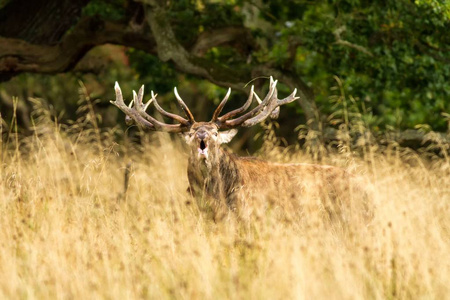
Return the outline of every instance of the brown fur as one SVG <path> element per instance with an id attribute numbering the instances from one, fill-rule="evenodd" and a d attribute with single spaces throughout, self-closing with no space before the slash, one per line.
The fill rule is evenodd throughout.
<path id="1" fill-rule="evenodd" d="M 343 169 L 335 167 L 311 164 L 283 164 L 273 163 L 251 157 L 239 157 L 221 148 L 217 148 L 215 155 L 211 155 L 209 161 L 196 159 L 195 155 L 190 155 L 188 167 L 188 178 L 193 196 L 198 199 L 201 207 L 210 209 L 216 219 L 223 217 L 228 210 L 235 211 L 239 216 L 247 218 L 253 214 L 260 214 L 271 208 L 278 207 L 290 212 L 294 210 L 300 213 L 312 205 L 323 210 L 325 217 L 345 221 L 354 215 L 356 209 L 360 211 L 366 209 L 363 205 L 364 201 L 361 196 L 358 209 L 351 203 L 355 192 L 360 196 L 364 195 L 356 184 L 355 178 Z"/>

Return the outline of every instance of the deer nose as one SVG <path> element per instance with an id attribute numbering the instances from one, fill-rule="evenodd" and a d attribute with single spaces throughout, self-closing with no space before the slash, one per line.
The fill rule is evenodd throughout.
<path id="1" fill-rule="evenodd" d="M 197 133 L 197 137 L 202 140 L 204 140 L 207 136 L 207 132 L 205 131 L 198 131 Z"/>

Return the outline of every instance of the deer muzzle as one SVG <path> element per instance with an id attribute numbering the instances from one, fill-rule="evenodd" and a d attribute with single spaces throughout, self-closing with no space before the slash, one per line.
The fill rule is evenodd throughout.
<path id="1" fill-rule="evenodd" d="M 208 133 L 202 129 L 201 129 L 196 133 L 199 140 L 205 140 L 208 135 Z"/>

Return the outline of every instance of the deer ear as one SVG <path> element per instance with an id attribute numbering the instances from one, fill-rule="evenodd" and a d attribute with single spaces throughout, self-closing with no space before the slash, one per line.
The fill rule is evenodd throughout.
<path id="1" fill-rule="evenodd" d="M 222 145 L 222 143 L 227 143 L 231 141 L 233 137 L 237 134 L 238 130 L 236 129 L 231 129 L 231 130 L 220 132 L 219 133 L 219 141 Z"/>

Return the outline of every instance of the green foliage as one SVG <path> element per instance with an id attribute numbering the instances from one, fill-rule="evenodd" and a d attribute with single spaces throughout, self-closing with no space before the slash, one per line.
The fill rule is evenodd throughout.
<path id="1" fill-rule="evenodd" d="M 450 2 L 446 0 L 415 0 L 415 3 L 420 7 L 424 7 L 431 12 L 436 15 L 436 19 L 435 22 L 441 23 L 443 19 L 444 20 L 450 20 Z"/>
<path id="2" fill-rule="evenodd" d="M 137 72 L 138 76 L 136 79 L 140 84 L 144 84 L 148 90 L 154 90 L 159 92 L 157 93 L 165 93 L 171 91 L 177 82 L 177 73 L 171 63 L 163 63 L 158 58 L 143 51 L 133 49 L 129 49 L 127 52 L 129 59 L 131 68 Z"/>
<path id="3" fill-rule="evenodd" d="M 276 35 L 266 37 L 272 40 L 273 47 L 261 50 L 267 54 L 258 56 L 264 61 L 271 61 L 275 65 L 291 69 L 311 83 L 317 95 L 317 101 L 325 113 L 333 113 L 333 106 L 329 103 L 330 89 L 334 84 L 333 75 L 341 77 L 346 93 L 363 100 L 381 119 L 383 126 L 413 127 L 417 123 L 430 123 L 435 130 L 446 130 L 446 124 L 440 113 L 450 111 L 450 58 L 449 54 L 450 37 L 448 30 L 450 23 L 448 2 L 430 1 L 419 1 L 415 4 L 405 0 L 399 1 L 337 1 L 309 1 L 268 1 L 266 9 L 261 15 L 277 29 Z M 294 58 L 287 57 L 287 49 L 295 42 L 299 43 Z M 292 66 L 285 66 L 288 60 L 292 61 Z"/>
<path id="4" fill-rule="evenodd" d="M 97 15 L 102 17 L 103 19 L 110 20 L 118 20 L 122 19 L 125 15 L 125 11 L 127 3 L 127 1 L 123 0 L 110 0 L 106 1 L 102 0 L 91 0 L 88 4 L 83 10 L 83 14 L 89 16 Z"/>

